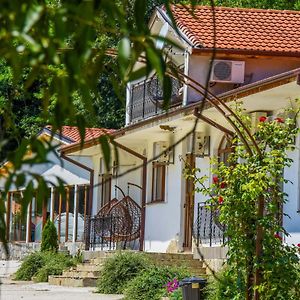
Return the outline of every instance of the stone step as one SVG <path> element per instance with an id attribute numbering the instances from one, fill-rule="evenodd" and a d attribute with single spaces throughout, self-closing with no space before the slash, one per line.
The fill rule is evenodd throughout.
<path id="1" fill-rule="evenodd" d="M 80 271 L 87 272 L 93 272 L 97 271 L 96 272 L 100 270 L 102 266 L 103 265 L 95 265 L 88 263 L 90 264 L 84 263 L 86 264 L 80 264 L 76 266 L 76 271 L 82 272 Z"/>
<path id="2" fill-rule="evenodd" d="M 62 275 L 62 276 L 66 277 L 75 278 L 98 278 L 100 275 L 100 271 L 77 271 L 72 270 L 74 271 L 64 271 Z"/>
<path id="3" fill-rule="evenodd" d="M 61 276 L 49 276 L 48 280 L 49 284 L 54 285 L 66 286 L 73 287 L 95 287 L 97 282 L 97 279 L 99 278 L 72 278 Z"/>
<path id="4" fill-rule="evenodd" d="M 194 260 L 193 258 L 193 254 L 175 253 L 152 253 L 146 252 L 145 254 L 151 258 L 156 260 L 163 259 L 168 259 L 185 260 Z"/>
<path id="5" fill-rule="evenodd" d="M 109 257 L 115 254 L 117 252 L 113 251 L 84 251 L 82 252 L 84 261 L 89 261 L 93 259 L 101 258 L 105 257 Z"/>
<path id="6" fill-rule="evenodd" d="M 187 267 L 196 267 L 201 268 L 203 267 L 203 263 L 201 261 L 197 260 L 192 261 L 188 260 L 173 260 L 167 259 L 169 260 L 157 260 L 153 262 L 157 265 L 175 266 L 174 267 L 178 266 Z"/>

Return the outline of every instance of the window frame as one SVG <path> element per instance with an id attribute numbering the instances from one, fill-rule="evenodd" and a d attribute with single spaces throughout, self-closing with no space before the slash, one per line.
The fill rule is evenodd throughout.
<path id="1" fill-rule="evenodd" d="M 151 199 L 150 203 L 160 203 L 165 202 L 166 181 L 166 169 L 167 165 L 166 163 L 158 162 L 153 162 L 152 165 L 152 189 Z M 158 189 L 158 181 L 157 183 L 158 171 L 160 168 L 161 170 L 161 175 L 160 182 L 161 188 Z M 158 196 L 159 190 L 161 190 L 160 195 L 161 196 Z"/>

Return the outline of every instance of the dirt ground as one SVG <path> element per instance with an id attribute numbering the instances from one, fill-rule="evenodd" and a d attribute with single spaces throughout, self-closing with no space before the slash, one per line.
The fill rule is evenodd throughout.
<path id="1" fill-rule="evenodd" d="M 6 278 L 1 278 L 0 295 L 0 300 L 88 300 L 92 299 L 103 300 L 118 300 L 122 299 L 122 295 L 104 295 L 93 293 L 94 289 L 92 288 L 75 288 L 58 286 L 50 285 L 46 283 L 19 282 L 15 282 L 10 280 Z"/>

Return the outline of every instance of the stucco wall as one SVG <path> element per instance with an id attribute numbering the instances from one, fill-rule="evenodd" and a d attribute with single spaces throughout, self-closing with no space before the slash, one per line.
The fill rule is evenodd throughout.
<path id="1" fill-rule="evenodd" d="M 268 77 L 288 71 L 300 67 L 300 60 L 297 58 L 271 57 L 250 57 L 236 56 L 234 57 L 217 55 L 216 59 L 234 60 L 238 60 L 245 61 L 245 81 L 243 85 L 258 81 Z M 189 59 L 189 67 L 188 73 L 192 78 L 196 80 L 200 83 L 205 86 L 211 57 L 209 56 L 191 55 Z M 222 83 L 217 83 L 209 89 L 215 94 L 219 94 L 230 90 L 234 88 L 234 84 Z M 190 88 L 188 90 L 187 102 L 189 103 L 197 101 L 202 98 L 199 94 Z"/>
<path id="2" fill-rule="evenodd" d="M 151 252 L 176 252 L 182 248 L 181 231 L 181 223 L 183 206 L 182 197 L 182 191 L 184 188 L 182 171 L 183 165 L 183 161 L 180 160 L 180 156 L 184 154 L 184 143 L 180 143 L 175 147 L 174 164 L 167 165 L 166 172 L 166 184 L 165 201 L 161 203 L 149 203 L 151 199 L 152 175 L 152 165 L 148 164 L 148 187 L 146 213 L 145 244 L 145 250 Z M 153 142 L 159 141 L 162 139 L 158 139 L 154 140 L 149 140 L 148 147 L 148 157 L 153 157 Z M 180 138 L 182 136 L 177 134 L 176 138 Z"/>

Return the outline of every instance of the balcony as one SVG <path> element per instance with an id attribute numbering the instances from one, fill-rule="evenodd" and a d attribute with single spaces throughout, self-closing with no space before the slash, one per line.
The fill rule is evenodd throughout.
<path id="1" fill-rule="evenodd" d="M 158 79 L 156 76 L 154 76 L 137 84 L 131 86 L 130 97 L 128 109 L 129 120 L 129 124 L 135 123 L 137 122 L 162 113 L 166 110 L 163 109 L 163 91 Z M 182 105 L 183 93 L 183 84 L 177 80 L 172 78 L 172 92 L 169 107 L 170 108 Z"/>

